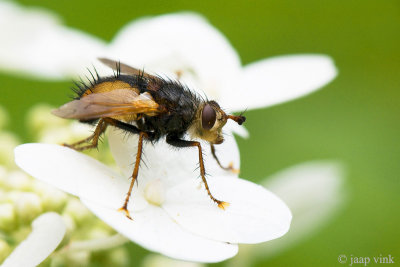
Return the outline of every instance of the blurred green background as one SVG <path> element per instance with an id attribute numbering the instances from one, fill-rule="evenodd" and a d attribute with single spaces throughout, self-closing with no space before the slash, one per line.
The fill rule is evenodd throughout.
<path id="1" fill-rule="evenodd" d="M 247 112 L 246 128 L 251 132 L 248 140 L 238 138 L 242 159 L 242 176 L 258 182 L 273 173 L 294 164 L 315 159 L 337 159 L 345 163 L 348 172 L 346 186 L 349 196 L 346 204 L 333 220 L 298 245 L 267 261 L 259 261 L 258 266 L 339 266 L 337 256 L 341 254 L 369 257 L 391 254 L 400 263 L 400 122 L 400 1 L 353 1 L 349 0 L 325 1 L 314 0 L 300 1 L 273 0 L 269 1 L 184 1 L 180 0 L 160 1 L 83 1 L 77 0 L 55 1 L 25 0 L 17 2 L 27 6 L 41 6 L 53 11 L 61 16 L 66 25 L 85 31 L 106 40 L 111 40 L 116 32 L 130 20 L 144 16 L 189 10 L 201 13 L 229 39 L 240 55 L 244 64 L 271 56 L 300 53 L 322 53 L 332 56 L 339 70 L 339 76 L 323 89 L 305 98 L 270 108 Z M 18 133 L 25 143 L 31 139 L 26 131 L 24 115 L 33 104 L 43 102 L 56 106 L 64 103 L 70 92 L 70 82 L 51 82 L 0 73 L 0 104 L 6 108 L 12 119 L 7 128 Z M 146 251 L 130 243 L 133 258 L 137 263 Z"/>

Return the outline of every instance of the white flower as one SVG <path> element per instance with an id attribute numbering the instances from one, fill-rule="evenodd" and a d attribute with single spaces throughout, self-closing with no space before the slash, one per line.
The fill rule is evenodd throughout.
<path id="1" fill-rule="evenodd" d="M 233 111 L 265 107 L 291 100 L 313 92 L 332 80 L 338 73 L 330 56 L 312 54 L 281 56 L 262 60 L 242 67 L 239 57 L 225 37 L 202 17 L 192 13 L 181 13 L 137 20 L 126 25 L 109 44 L 83 32 L 61 25 L 55 15 L 43 10 L 26 9 L 7 2 L 0 2 L 0 42 L 2 46 L 0 53 L 0 69 L 22 72 L 41 77 L 57 79 L 84 74 L 93 63 L 100 72 L 105 67 L 95 61 L 96 57 L 108 57 L 149 72 L 165 75 L 174 78 L 179 73 L 179 79 L 193 90 L 204 93 L 211 99 L 217 100 L 223 108 Z"/>
<path id="2" fill-rule="evenodd" d="M 234 256 L 237 252 L 237 243 L 256 243 L 270 240 L 281 236 L 288 231 L 291 219 L 291 212 L 280 199 L 260 186 L 224 173 L 213 160 L 207 161 L 207 170 L 214 175 L 208 179 L 210 188 L 215 196 L 230 203 L 229 209 L 222 211 L 208 197 L 201 181 L 194 179 L 193 169 L 197 162 L 197 153 L 196 149 L 172 150 L 163 140 L 155 145 L 146 144 L 144 148 L 146 159 L 145 163 L 140 170 L 138 186 L 134 188 L 128 208 L 134 220 L 129 219 L 117 209 L 123 204 L 129 183 L 127 177 L 131 175 L 137 142 L 136 135 L 126 139 L 120 131 L 114 130 L 109 135 L 110 146 L 118 165 L 121 169 L 122 175 L 86 155 L 61 146 L 40 144 L 27 144 L 17 147 L 15 151 L 16 164 L 35 177 L 79 197 L 84 204 L 99 217 L 125 236 L 149 249 L 177 259 L 204 262 L 217 262 Z M 222 159 L 232 158 L 238 163 L 238 155 L 233 138 L 229 137 L 220 154 Z"/>
<path id="3" fill-rule="evenodd" d="M 344 167 L 339 162 L 324 160 L 313 161 L 300 164 L 293 166 L 281 171 L 265 180 L 262 184 L 271 191 L 284 200 L 291 210 L 296 218 L 291 226 L 290 234 L 279 240 L 274 241 L 270 247 L 275 246 L 276 251 L 287 245 L 292 245 L 307 236 L 309 236 L 327 222 L 338 210 L 346 200 L 345 175 Z"/>
<path id="4" fill-rule="evenodd" d="M 283 199 L 293 213 L 293 220 L 291 224 L 290 231 L 283 237 L 273 241 L 255 246 L 253 245 L 244 245 L 240 247 L 240 254 L 229 262 L 228 266 L 232 267 L 239 266 L 250 266 L 256 261 L 262 258 L 265 259 L 284 252 L 288 248 L 292 247 L 316 233 L 332 218 L 343 205 L 346 198 L 346 191 L 344 185 L 344 177 L 343 166 L 337 162 L 331 161 L 312 161 L 293 166 L 281 171 L 265 180 L 262 184 L 271 191 Z"/>
<path id="5" fill-rule="evenodd" d="M 291 215 L 285 204 L 271 193 L 259 186 L 228 174 L 219 168 L 212 159 L 206 161 L 206 170 L 214 176 L 208 180 L 212 193 L 218 198 L 231 203 L 230 207 L 225 211 L 220 210 L 210 201 L 200 181 L 193 179 L 193 167 L 198 162 L 196 149 L 173 150 L 162 140 L 154 146 L 147 144 L 144 148 L 147 167 L 142 166 L 129 208 L 134 219 L 130 220 L 117 210 L 123 202 L 129 183 L 137 140 L 135 136 L 125 140 L 113 131 L 109 137 L 111 149 L 123 175 L 86 156 L 66 148 L 51 145 L 29 144 L 18 147 L 15 152 L 17 164 L 32 175 L 80 198 L 82 202 L 98 216 L 124 235 L 147 248 L 175 258 L 203 262 L 217 262 L 233 256 L 237 251 L 237 243 L 256 243 L 273 239 L 285 234 L 290 225 Z M 83 69 L 94 63 L 99 72 L 103 74 L 104 66 L 95 63 L 96 57 L 108 57 L 149 72 L 176 78 L 198 92 L 218 101 L 223 108 L 234 111 L 270 106 L 305 95 L 321 87 L 336 76 L 336 69 L 331 59 L 323 55 L 298 55 L 278 57 L 261 61 L 242 67 L 238 56 L 227 40 L 201 16 L 189 12 L 139 20 L 129 24 L 119 32 L 110 44 L 79 31 L 62 26 L 54 17 L 42 10 L 23 9 L 13 4 L 0 2 L 0 38 L 3 48 L 0 52 L 0 68 L 12 70 L 46 78 L 58 79 L 83 73 Z M 219 156 L 225 165 L 232 161 L 239 167 L 239 154 L 234 139 L 228 135 L 224 144 L 218 147 Z M 3 23 L 13 28 L 2 27 Z M 241 128 L 241 134 L 247 133 Z"/>

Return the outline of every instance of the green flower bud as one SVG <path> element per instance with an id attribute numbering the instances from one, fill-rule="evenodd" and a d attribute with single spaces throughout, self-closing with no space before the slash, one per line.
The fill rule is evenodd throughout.
<path id="1" fill-rule="evenodd" d="M 29 191 L 32 189 L 33 181 L 31 177 L 30 177 L 25 173 L 21 171 L 18 170 L 16 171 L 9 172 L 3 182 L 4 189 L 5 188 L 11 190 L 25 191 Z"/>
<path id="2" fill-rule="evenodd" d="M 84 222 L 92 216 L 92 214 L 78 199 L 72 198 L 68 201 L 68 202 L 63 214 L 67 214 L 71 216 L 74 220 L 76 224 L 80 224 Z"/>
<path id="3" fill-rule="evenodd" d="M 35 136 L 40 136 L 41 132 L 49 128 L 56 128 L 61 127 L 69 123 L 68 121 L 57 117 L 50 113 L 55 108 L 45 104 L 38 104 L 29 110 L 27 117 L 27 122 L 29 128 Z"/>
<path id="4" fill-rule="evenodd" d="M 35 218 L 43 212 L 42 203 L 41 199 L 40 198 L 37 194 L 28 192 L 21 192 L 18 196 L 18 197 L 15 201 L 14 206 L 17 214 L 19 218 L 22 223 L 29 223 Z"/>
<path id="5" fill-rule="evenodd" d="M 7 173 L 8 173 L 5 167 L 4 167 L 0 165 L 0 188 L 4 188 L 4 185 L 7 179 Z"/>
<path id="6" fill-rule="evenodd" d="M 10 231 L 16 228 L 17 227 L 16 214 L 14 207 L 11 203 L 2 203 L 4 204 L 0 204 L 0 231 Z"/>
<path id="7" fill-rule="evenodd" d="M 11 253 L 11 248 L 7 242 L 1 239 L 0 240 L 0 262 L 3 262 L 7 256 Z"/>
<path id="8" fill-rule="evenodd" d="M 47 128 L 41 131 L 38 142 L 49 143 L 73 143 L 81 140 L 86 138 L 92 134 L 93 127 L 89 125 L 75 122 L 59 127 Z"/>
<path id="9" fill-rule="evenodd" d="M 114 249 L 109 252 L 108 251 L 107 260 L 108 266 L 128 266 L 129 264 L 129 257 L 127 249 L 124 247 L 120 247 Z"/>
<path id="10" fill-rule="evenodd" d="M 41 197 L 43 209 L 46 211 L 54 211 L 56 212 L 61 213 L 68 200 L 68 195 L 65 193 L 53 187 L 48 185 L 41 182 L 35 182 L 33 186 L 33 190 Z"/>
<path id="11" fill-rule="evenodd" d="M 15 245 L 17 245 L 19 244 L 27 238 L 32 231 L 31 225 L 27 226 L 20 227 L 12 233 L 13 241 L 15 241 Z"/>
<path id="12" fill-rule="evenodd" d="M 6 132 L 2 131 L 4 132 L 0 132 L 0 164 L 7 166 L 15 166 L 14 160 L 13 153 L 15 147 L 20 144 L 18 138 L 14 135 L 10 133 Z"/>
<path id="13" fill-rule="evenodd" d="M 91 253 L 88 251 L 73 251 L 75 252 L 68 253 L 66 254 L 65 261 L 66 261 L 65 264 L 67 266 L 87 266 L 89 265 Z"/>

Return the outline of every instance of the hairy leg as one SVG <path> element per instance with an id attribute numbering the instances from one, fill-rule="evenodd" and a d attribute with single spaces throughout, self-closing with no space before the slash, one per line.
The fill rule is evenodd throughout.
<path id="1" fill-rule="evenodd" d="M 209 196 L 215 203 L 217 203 L 219 208 L 224 209 L 228 207 L 229 203 L 216 199 L 212 194 L 209 188 L 207 181 L 205 177 L 205 170 L 203 158 L 202 150 L 200 142 L 183 140 L 177 137 L 172 135 L 168 135 L 166 140 L 168 144 L 169 144 L 176 147 L 192 147 L 196 146 L 198 149 L 199 155 L 200 173 L 201 177 L 206 189 Z"/>
<path id="2" fill-rule="evenodd" d="M 119 211 L 123 211 L 128 218 L 132 220 L 132 219 L 127 208 L 130 198 L 133 187 L 138 175 L 140 162 L 141 160 L 142 153 L 143 147 L 143 140 L 148 137 L 147 133 L 143 132 L 139 132 L 138 150 L 136 155 L 136 159 L 134 169 L 131 177 L 131 181 L 130 186 L 123 205 L 119 210 Z"/>
<path id="3" fill-rule="evenodd" d="M 97 124 L 95 129 L 92 135 L 89 136 L 89 137 L 72 144 L 68 144 L 64 143 L 63 146 L 64 146 L 74 149 L 78 151 L 82 151 L 87 149 L 96 148 L 98 145 L 98 141 L 100 137 L 105 131 L 107 129 L 108 125 L 111 125 L 118 128 L 132 133 L 139 134 L 140 130 L 135 126 L 115 119 L 109 118 L 101 118 Z M 88 143 L 90 144 L 85 145 L 83 144 Z"/>

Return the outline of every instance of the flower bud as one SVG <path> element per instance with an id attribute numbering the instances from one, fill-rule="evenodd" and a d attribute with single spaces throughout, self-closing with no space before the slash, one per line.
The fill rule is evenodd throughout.
<path id="1" fill-rule="evenodd" d="M 15 147 L 20 143 L 17 137 L 14 135 L 10 133 L 6 132 L 2 131 L 4 132 L 0 132 L 0 164 L 7 166 L 13 166 L 15 165 L 14 161 L 13 152 Z"/>
<path id="2" fill-rule="evenodd" d="M 48 105 L 43 104 L 39 104 L 30 109 L 27 116 L 28 127 L 32 131 L 35 136 L 39 136 L 43 130 L 50 128 L 57 128 L 67 124 L 67 121 L 57 117 L 51 114 L 52 107 Z"/>
<path id="3" fill-rule="evenodd" d="M 91 212 L 77 199 L 73 198 L 71 198 L 68 202 L 66 207 L 64 211 L 64 213 L 70 215 L 74 220 L 76 224 L 79 224 L 83 222 L 91 216 Z"/>
<path id="4" fill-rule="evenodd" d="M 53 187 L 41 182 L 36 182 L 33 186 L 35 192 L 38 193 L 42 200 L 42 205 L 44 210 L 47 211 L 54 211 L 60 213 L 66 204 L 68 199 L 68 198 L 67 194 Z"/>
<path id="5" fill-rule="evenodd" d="M 3 203 L 5 204 L 0 204 L 0 230 L 3 231 L 10 231 L 16 228 L 17 227 L 16 216 L 15 210 L 13 205 L 10 203 Z"/>
<path id="6" fill-rule="evenodd" d="M 127 249 L 124 247 L 118 247 L 120 248 L 116 248 L 110 251 L 107 256 L 107 261 L 109 266 L 128 266 L 129 264 L 129 257 Z"/>
<path id="7" fill-rule="evenodd" d="M 11 190 L 26 191 L 30 191 L 32 188 L 33 181 L 31 177 L 30 177 L 25 173 L 21 171 L 12 171 L 7 174 L 3 184 L 4 188 Z"/>
<path id="8" fill-rule="evenodd" d="M 7 242 L 1 239 L 0 240 L 0 262 L 3 262 L 7 256 L 11 253 L 11 248 Z"/>
<path id="9" fill-rule="evenodd" d="M 42 202 L 38 195 L 34 193 L 27 192 L 24 192 L 20 193 L 14 204 L 15 209 L 17 214 L 22 223 L 27 223 L 31 221 L 39 215 L 43 210 L 42 206 Z"/>

